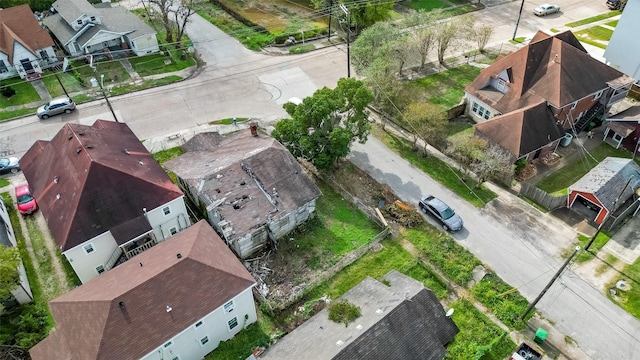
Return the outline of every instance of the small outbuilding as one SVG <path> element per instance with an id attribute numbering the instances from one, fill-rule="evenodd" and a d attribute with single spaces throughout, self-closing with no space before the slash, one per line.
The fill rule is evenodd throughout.
<path id="1" fill-rule="evenodd" d="M 640 186 L 640 168 L 632 159 L 612 157 L 608 157 L 575 183 L 569 187 L 569 193 L 567 206 L 580 212 L 589 214 L 591 220 L 598 224 L 602 224 L 607 218 L 611 214 L 629 199 Z"/>

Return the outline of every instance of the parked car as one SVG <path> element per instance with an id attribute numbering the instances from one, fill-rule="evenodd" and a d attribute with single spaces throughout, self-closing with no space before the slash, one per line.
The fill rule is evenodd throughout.
<path id="1" fill-rule="evenodd" d="M 28 215 L 33 213 L 38 210 L 38 206 L 36 201 L 34 197 L 30 193 L 29 185 L 25 183 L 15 187 L 15 193 L 17 201 L 17 207 L 19 212 L 23 215 Z"/>
<path id="2" fill-rule="evenodd" d="M 418 205 L 425 214 L 429 214 L 436 218 L 442 225 L 445 231 L 450 231 L 454 232 L 463 229 L 463 221 L 459 215 L 445 203 L 436 197 L 427 194 L 422 197 Z"/>
<path id="3" fill-rule="evenodd" d="M 550 4 L 542 4 L 534 9 L 533 12 L 536 16 L 542 16 L 550 14 L 559 12 L 560 8 L 558 5 Z"/>
<path id="4" fill-rule="evenodd" d="M 607 0 L 606 3 L 607 7 L 611 10 L 622 10 L 622 1 L 618 0 Z"/>
<path id="5" fill-rule="evenodd" d="M 37 109 L 37 116 L 41 119 L 46 119 L 51 116 L 63 113 L 69 114 L 76 109 L 76 105 L 73 100 L 68 97 L 61 97 L 50 100 L 50 102 L 42 106 Z"/>
<path id="6" fill-rule="evenodd" d="M 20 171 L 19 160 L 17 157 L 10 157 L 6 158 L 0 158 L 0 174 L 15 173 L 19 172 Z"/>

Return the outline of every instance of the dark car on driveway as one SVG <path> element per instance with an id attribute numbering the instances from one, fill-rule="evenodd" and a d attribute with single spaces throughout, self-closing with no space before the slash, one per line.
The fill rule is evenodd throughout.
<path id="1" fill-rule="evenodd" d="M 429 214 L 438 220 L 446 231 L 450 231 L 454 232 L 463 229 L 463 221 L 459 215 L 445 203 L 439 199 L 431 195 L 424 195 L 419 202 L 419 206 L 425 214 Z"/>
<path id="2" fill-rule="evenodd" d="M 17 173 L 20 169 L 19 162 L 18 158 L 14 157 L 10 157 L 6 158 L 0 158 L 0 175 L 2 174 L 13 173 Z"/>

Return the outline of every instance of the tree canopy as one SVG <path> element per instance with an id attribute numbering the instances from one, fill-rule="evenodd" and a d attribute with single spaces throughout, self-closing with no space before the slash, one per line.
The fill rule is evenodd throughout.
<path id="1" fill-rule="evenodd" d="M 8 298 L 14 288 L 18 285 L 20 280 L 19 276 L 18 267 L 20 264 L 20 259 L 18 249 L 14 247 L 5 247 L 0 244 L 0 300 Z"/>
<path id="2" fill-rule="evenodd" d="M 338 159 L 344 157 L 349 153 L 351 144 L 356 140 L 362 143 L 366 142 L 370 127 L 366 107 L 373 100 L 373 95 L 361 81 L 351 78 L 344 78 L 339 80 L 337 87 L 333 90 L 326 87 L 316 91 L 311 97 L 305 98 L 301 104 L 286 103 L 282 106 L 292 118 L 279 121 L 276 125 L 271 135 L 288 148 L 294 157 L 300 157 L 309 161 L 319 169 L 329 169 L 333 167 Z"/>

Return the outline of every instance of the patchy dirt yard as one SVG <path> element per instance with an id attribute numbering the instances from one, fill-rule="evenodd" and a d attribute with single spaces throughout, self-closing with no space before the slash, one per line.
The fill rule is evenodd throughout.
<path id="1" fill-rule="evenodd" d="M 329 193 L 329 187 L 316 178 L 324 193 L 323 200 L 329 199 L 329 204 L 317 205 L 321 210 L 315 218 L 310 220 L 298 230 L 279 242 L 277 249 L 270 249 L 255 258 L 245 262 L 258 282 L 257 290 L 276 308 L 283 308 L 297 299 L 307 287 L 326 277 L 329 270 L 339 261 L 351 260 L 360 256 L 349 252 L 368 243 L 382 228 L 366 218 L 351 205 L 347 205 L 347 196 Z M 335 171 L 321 174 L 330 182 L 336 181 L 334 187 L 341 187 L 345 192 L 358 199 L 364 205 L 374 208 L 382 201 L 386 204 L 392 204 L 398 199 L 388 186 L 379 184 L 366 173 L 347 161 L 343 161 Z M 321 214 L 322 210 L 331 214 Z"/>

